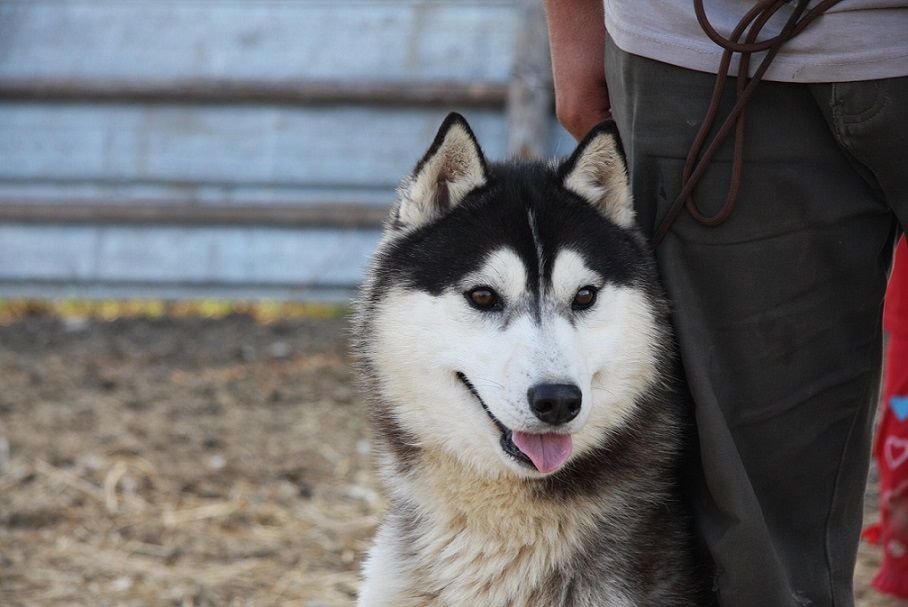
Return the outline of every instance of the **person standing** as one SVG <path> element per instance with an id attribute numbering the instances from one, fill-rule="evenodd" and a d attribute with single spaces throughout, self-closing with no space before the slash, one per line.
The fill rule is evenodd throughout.
<path id="1" fill-rule="evenodd" d="M 908 3 L 898 0 L 848 0 L 822 3 L 826 12 L 801 23 L 817 3 L 762 0 L 546 0 L 559 121 L 577 138 L 602 119 L 615 119 L 626 150 L 638 221 L 643 233 L 659 242 L 655 252 L 664 286 L 674 305 L 674 323 L 697 425 L 698 454 L 691 499 L 700 535 L 715 565 L 715 588 L 722 607 L 853 606 L 853 577 L 881 364 L 881 308 L 895 235 L 908 220 Z M 725 142 L 710 152 L 709 142 L 731 111 L 743 116 Z M 754 51 L 725 64 L 721 45 Z M 699 133 L 712 99 L 717 121 L 709 133 Z M 743 110 L 734 107 L 740 97 L 750 97 Z M 718 75 L 721 66 L 730 73 L 726 82 Z"/>

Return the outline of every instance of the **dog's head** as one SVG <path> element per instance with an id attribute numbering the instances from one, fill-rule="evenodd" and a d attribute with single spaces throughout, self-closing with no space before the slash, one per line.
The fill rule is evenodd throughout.
<path id="1" fill-rule="evenodd" d="M 655 365 L 664 347 L 663 309 L 650 256 L 636 228 L 625 164 L 615 126 L 605 123 L 592 130 L 569 158 L 559 164 L 530 163 L 488 164 L 466 120 L 454 113 L 445 120 L 429 150 L 400 188 L 399 198 L 386 229 L 362 303 L 360 347 L 386 408 L 381 411 L 412 447 L 441 449 L 479 471 L 539 478 L 554 473 L 601 444 L 630 418 L 636 402 L 656 381 Z"/>

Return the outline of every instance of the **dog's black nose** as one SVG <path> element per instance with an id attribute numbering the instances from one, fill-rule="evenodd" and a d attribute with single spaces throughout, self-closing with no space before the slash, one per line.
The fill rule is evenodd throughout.
<path id="1" fill-rule="evenodd" d="M 577 416 L 581 408 L 582 392 L 577 386 L 566 384 L 540 384 L 528 389 L 528 398 L 531 410 L 540 420 L 553 425 L 559 425 L 570 421 Z"/>

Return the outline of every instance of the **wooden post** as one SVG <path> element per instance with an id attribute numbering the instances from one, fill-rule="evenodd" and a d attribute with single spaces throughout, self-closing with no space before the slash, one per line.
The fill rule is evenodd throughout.
<path id="1" fill-rule="evenodd" d="M 553 85 L 544 9 L 541 0 L 518 0 L 519 20 L 513 71 L 508 90 L 507 110 L 508 130 L 508 148 L 511 155 L 521 158 L 539 158 L 546 152 L 553 113 Z"/>

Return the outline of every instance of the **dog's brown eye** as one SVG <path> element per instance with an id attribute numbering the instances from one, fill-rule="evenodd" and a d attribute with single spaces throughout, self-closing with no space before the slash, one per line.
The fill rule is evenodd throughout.
<path id="1" fill-rule="evenodd" d="M 499 297 L 492 289 L 485 287 L 480 287 L 470 291 L 466 294 L 468 300 L 473 307 L 482 310 L 491 310 L 499 307 Z"/>
<path id="2" fill-rule="evenodd" d="M 572 302 L 572 308 L 575 310 L 581 310 L 589 308 L 596 300 L 597 289 L 595 287 L 587 285 L 578 290 Z"/>

